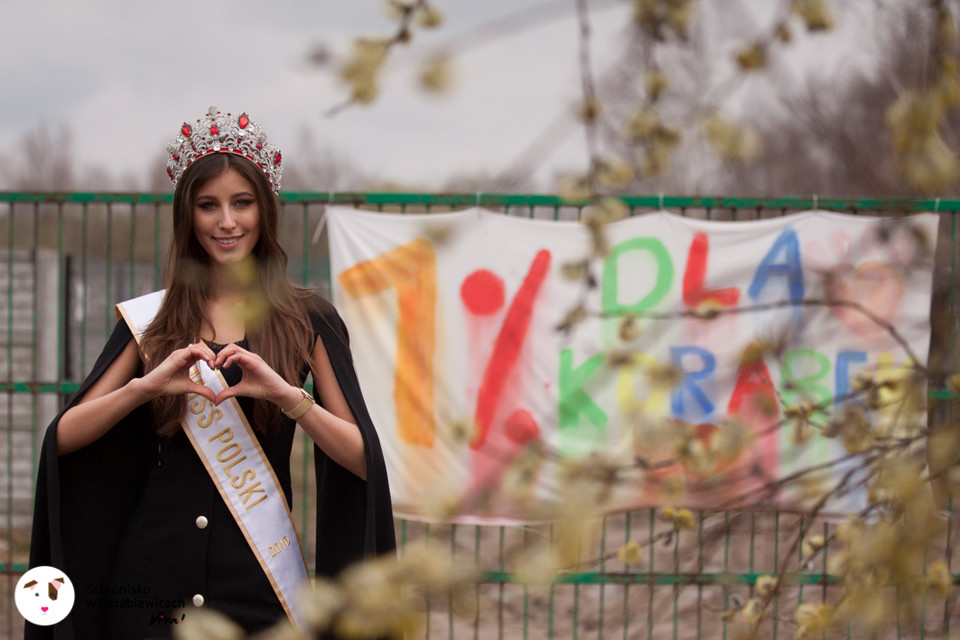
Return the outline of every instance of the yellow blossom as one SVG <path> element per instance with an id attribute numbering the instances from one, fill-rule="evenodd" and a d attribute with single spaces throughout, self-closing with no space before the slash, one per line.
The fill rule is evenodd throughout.
<path id="1" fill-rule="evenodd" d="M 813 429 L 808 415 L 796 413 L 792 415 L 787 414 L 787 423 L 790 428 L 790 439 L 793 444 L 800 445 L 808 442 L 813 435 Z"/>
<path id="2" fill-rule="evenodd" d="M 810 640 L 821 637 L 823 633 L 827 630 L 832 623 L 833 615 L 833 610 L 830 605 L 822 604 L 818 605 L 811 603 L 804 603 L 799 605 L 795 613 L 795 618 L 798 623 L 798 627 L 795 637 L 799 640 Z"/>
<path id="3" fill-rule="evenodd" d="M 625 187 L 633 180 L 634 175 L 633 168 L 627 163 L 617 160 L 605 160 L 598 163 L 597 172 L 597 179 L 600 184 L 608 187 L 617 189 Z"/>
<path id="4" fill-rule="evenodd" d="M 583 210 L 581 218 L 583 223 L 589 227 L 601 227 L 607 224 L 621 220 L 629 216 L 629 209 L 623 201 L 618 198 L 602 198 Z"/>
<path id="5" fill-rule="evenodd" d="M 374 39 L 358 38 L 353 42 L 353 57 L 341 70 L 341 79 L 352 87 L 352 98 L 355 102 L 364 103 L 372 102 L 378 93 L 377 78 L 385 58 L 387 49 L 386 41 Z"/>
<path id="6" fill-rule="evenodd" d="M 414 0 L 387 0 L 382 3 L 383 11 L 392 19 L 397 21 L 401 20 L 412 10 L 415 3 Z"/>
<path id="7" fill-rule="evenodd" d="M 578 305 L 569 310 L 558 326 L 558 329 L 563 332 L 568 332 L 587 319 L 588 315 L 586 309 L 582 305 Z"/>
<path id="8" fill-rule="evenodd" d="M 716 458 L 706 444 L 692 432 L 687 434 L 679 440 L 675 456 L 688 469 L 693 473 L 706 475 L 714 471 L 717 464 Z"/>
<path id="9" fill-rule="evenodd" d="M 451 442 L 455 444 L 465 444 L 471 440 L 476 434 L 476 425 L 473 420 L 467 419 L 453 420 L 448 422 L 447 434 Z"/>
<path id="10" fill-rule="evenodd" d="M 555 562 L 554 555 L 548 547 L 542 546 L 532 550 L 526 551 L 517 562 L 515 569 L 516 580 L 523 584 L 549 584 L 555 581 L 559 570 Z"/>
<path id="11" fill-rule="evenodd" d="M 744 621 L 751 625 L 756 625 L 761 620 L 763 613 L 763 604 L 758 598 L 751 598 L 744 606 L 741 610 L 741 615 Z"/>
<path id="12" fill-rule="evenodd" d="M 748 162 L 757 158 L 761 151 L 761 142 L 757 133 L 751 128 L 737 125 L 718 115 L 714 115 L 705 120 L 702 127 L 705 136 L 717 153 L 728 159 L 741 162 Z"/>
<path id="13" fill-rule="evenodd" d="M 729 419 L 719 425 L 710 442 L 710 448 L 717 456 L 720 461 L 733 461 L 754 441 L 753 432 L 737 419 Z"/>
<path id="14" fill-rule="evenodd" d="M 804 624 L 817 616 L 819 607 L 815 604 L 811 603 L 802 603 L 797 608 L 794 615 L 796 621 L 801 624 Z"/>
<path id="15" fill-rule="evenodd" d="M 642 556 L 642 547 L 635 541 L 631 540 L 618 551 L 618 558 L 626 567 L 638 563 Z"/>
<path id="16" fill-rule="evenodd" d="M 639 141 L 644 140 L 652 136 L 660 125 L 660 121 L 659 116 L 655 110 L 649 107 L 645 107 L 634 111 L 627 124 L 627 134 L 630 139 L 634 141 Z"/>
<path id="17" fill-rule="evenodd" d="M 558 193 L 562 199 L 569 200 L 581 200 L 589 198 L 593 195 L 589 176 L 581 175 L 568 176 L 561 179 L 558 188 Z"/>
<path id="18" fill-rule="evenodd" d="M 437 55 L 429 59 L 422 68 L 419 78 L 420 84 L 423 89 L 431 92 L 438 93 L 448 89 L 451 83 L 453 75 L 449 57 L 445 55 Z"/>
<path id="19" fill-rule="evenodd" d="M 792 38 L 792 34 L 790 28 L 785 22 L 778 25 L 776 31 L 776 36 L 779 41 L 785 43 L 791 42 Z"/>
<path id="20" fill-rule="evenodd" d="M 651 100 L 657 100 L 669 84 L 669 77 L 658 68 L 647 73 L 644 78 L 644 85 L 647 93 Z"/>
<path id="21" fill-rule="evenodd" d="M 345 603 L 344 595 L 340 587 L 330 580 L 318 577 L 310 582 L 307 586 L 298 593 L 297 598 L 308 623 L 315 629 L 326 629 L 335 616 L 340 607 Z"/>
<path id="22" fill-rule="evenodd" d="M 430 4 L 424 3 L 417 10 L 415 15 L 418 25 L 425 28 L 434 28 L 439 26 L 443 23 L 444 19 L 442 12 Z"/>
<path id="23" fill-rule="evenodd" d="M 949 470 L 947 474 L 947 486 L 952 496 L 960 497 L 960 465 L 954 465 Z"/>
<path id="24" fill-rule="evenodd" d="M 580 120 L 587 123 L 595 121 L 603 112 L 603 105 L 598 99 L 593 98 L 584 102 L 580 107 L 578 114 Z"/>
<path id="25" fill-rule="evenodd" d="M 773 575 L 762 575 L 757 578 L 755 585 L 757 594 L 763 598 L 770 598 L 776 591 L 778 584 L 778 578 Z"/>
<path id="26" fill-rule="evenodd" d="M 619 337 L 625 342 L 631 342 L 637 339 L 640 335 L 642 331 L 641 326 L 636 316 L 632 315 L 626 315 L 621 321 L 619 327 Z"/>
<path id="27" fill-rule="evenodd" d="M 801 548 L 802 555 L 806 558 L 812 557 L 825 546 L 825 539 L 823 535 L 815 535 L 811 536 L 806 536 L 803 541 Z"/>
<path id="28" fill-rule="evenodd" d="M 943 71 L 935 87 L 935 95 L 940 102 L 944 109 L 951 109 L 960 104 L 960 83 L 956 69 L 956 61 L 950 58 L 950 62 L 947 66 L 951 68 Z"/>
<path id="29" fill-rule="evenodd" d="M 655 363 L 647 367 L 650 383 L 653 388 L 664 390 L 671 390 L 679 384 L 683 379 L 685 375 L 683 371 L 672 364 Z"/>
<path id="30" fill-rule="evenodd" d="M 741 69 L 745 71 L 755 71 L 761 69 L 766 66 L 766 50 L 763 43 L 755 43 L 737 53 L 736 58 L 738 64 Z"/>
<path id="31" fill-rule="evenodd" d="M 649 177 L 659 174 L 666 170 L 669 165 L 669 150 L 664 144 L 651 144 L 640 164 L 640 171 L 641 175 Z"/>
<path id="32" fill-rule="evenodd" d="M 923 140 L 936 133 L 942 114 L 939 104 L 928 95 L 917 91 L 906 91 L 887 109 L 886 120 L 893 134 L 893 142 L 895 150 L 903 152 L 917 147 L 919 141 Z"/>
<path id="33" fill-rule="evenodd" d="M 830 555 L 827 564 L 827 570 L 829 574 L 841 577 L 846 576 L 850 567 L 849 556 L 845 553 L 839 552 Z"/>
<path id="34" fill-rule="evenodd" d="M 212 609 L 205 608 L 190 610 L 189 624 L 175 625 L 174 630 L 174 637 L 178 640 L 241 640 L 245 635 L 242 628 L 224 615 Z"/>
<path id="35" fill-rule="evenodd" d="M 713 298 L 707 298 L 698 304 L 694 310 L 694 315 L 699 319 L 709 321 L 717 318 L 724 312 L 724 306 Z"/>
<path id="36" fill-rule="evenodd" d="M 927 583 L 930 589 L 938 596 L 944 598 L 949 597 L 952 586 L 953 579 L 948 566 L 944 560 L 939 560 L 934 562 L 928 567 L 927 578 Z"/>
<path id="37" fill-rule="evenodd" d="M 950 392 L 955 395 L 960 396 L 960 373 L 951 375 L 947 382 L 947 387 Z"/>
<path id="38" fill-rule="evenodd" d="M 695 3 L 691 0 L 674 0 L 668 3 L 666 18 L 667 22 L 678 36 L 682 39 L 686 38 L 688 26 L 694 14 L 695 8 Z"/>
<path id="39" fill-rule="evenodd" d="M 875 444 L 875 438 L 869 421 L 862 406 L 858 404 L 847 404 L 835 415 L 823 432 L 823 436 L 830 437 L 840 436 L 846 450 L 850 453 L 862 453 L 867 451 Z"/>
<path id="40" fill-rule="evenodd" d="M 570 262 L 566 262 L 561 265 L 561 273 L 565 279 L 573 281 L 583 281 L 587 279 L 589 275 L 588 263 L 585 259 L 580 261 Z"/>
<path id="41" fill-rule="evenodd" d="M 543 465 L 543 455 L 536 447 L 528 446 L 522 453 L 512 460 L 501 480 L 500 487 L 505 496 L 517 504 L 526 504 L 533 499 L 537 477 Z"/>
<path id="42" fill-rule="evenodd" d="M 901 163 L 904 167 L 904 173 L 911 184 L 929 193 L 935 193 L 947 188 L 955 183 L 960 172 L 960 162 L 954 152 L 946 143 L 940 135 L 931 135 L 921 141 L 921 145 L 917 152 L 901 158 Z"/>
<path id="43" fill-rule="evenodd" d="M 661 514 L 664 518 L 672 523 L 676 529 L 681 530 L 694 528 L 696 524 L 695 515 L 688 509 L 676 509 L 672 507 L 665 507 L 661 509 Z"/>
<path id="44" fill-rule="evenodd" d="M 826 4 L 825 0 L 793 0 L 792 9 L 805 23 L 809 31 L 828 30 L 833 27 L 835 21 L 833 16 Z"/>

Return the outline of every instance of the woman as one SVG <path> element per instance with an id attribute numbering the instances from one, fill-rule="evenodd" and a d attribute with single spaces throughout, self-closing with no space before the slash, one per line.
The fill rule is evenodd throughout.
<path id="1" fill-rule="evenodd" d="M 166 291 L 118 305 L 122 318 L 86 382 L 48 430 L 40 466 L 30 564 L 61 567 L 73 581 L 78 596 L 74 611 L 59 627 L 57 637 L 163 638 L 175 623 L 188 623 L 192 607 L 216 608 L 252 632 L 285 616 L 302 625 L 293 593 L 306 574 L 289 517 L 291 494 L 289 460 L 296 423 L 314 439 L 317 464 L 317 573 L 331 576 L 353 561 L 395 549 L 387 479 L 380 447 L 356 380 L 343 323 L 330 305 L 310 291 L 294 287 L 286 275 L 286 256 L 278 242 L 278 192 L 281 173 L 281 154 L 247 115 L 224 114 L 213 108 L 194 125 L 184 124 L 177 141 L 169 145 L 168 173 L 175 184 L 173 233 L 167 266 Z M 313 396 L 301 389 L 308 371 L 314 380 Z M 44 629 L 27 623 L 27 637 L 41 637 Z"/>

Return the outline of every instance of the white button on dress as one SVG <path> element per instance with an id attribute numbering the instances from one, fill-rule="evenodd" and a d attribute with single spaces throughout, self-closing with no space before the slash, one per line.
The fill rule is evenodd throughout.
<path id="1" fill-rule="evenodd" d="M 195 594 L 192 599 L 193 605 L 199 608 L 203 606 L 204 602 L 204 597 L 200 594 Z"/>
<path id="2" fill-rule="evenodd" d="M 197 517 L 195 522 L 198 529 L 205 529 L 208 524 L 208 519 L 202 515 Z"/>

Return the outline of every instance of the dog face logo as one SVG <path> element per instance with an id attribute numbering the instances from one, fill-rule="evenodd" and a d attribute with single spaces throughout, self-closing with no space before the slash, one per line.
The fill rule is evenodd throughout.
<path id="1" fill-rule="evenodd" d="M 69 613 L 74 605 L 75 595 L 74 587 L 64 572 L 51 566 L 40 566 L 28 570 L 18 581 L 15 591 L 15 603 L 19 612 L 28 621 L 39 626 L 49 626 L 62 621 Z"/>

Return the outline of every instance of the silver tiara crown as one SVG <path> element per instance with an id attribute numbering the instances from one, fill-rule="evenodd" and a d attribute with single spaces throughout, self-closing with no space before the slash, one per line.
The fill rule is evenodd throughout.
<path id="1" fill-rule="evenodd" d="M 266 134 L 259 124 L 252 121 L 246 113 L 235 116 L 220 111 L 212 105 L 205 116 L 192 125 L 186 122 L 181 127 L 178 137 L 166 146 L 168 154 L 167 172 L 175 187 L 186 168 L 199 158 L 213 153 L 234 153 L 250 160 L 262 170 L 275 193 L 279 192 L 282 173 L 282 159 L 280 149 L 266 141 Z"/>

